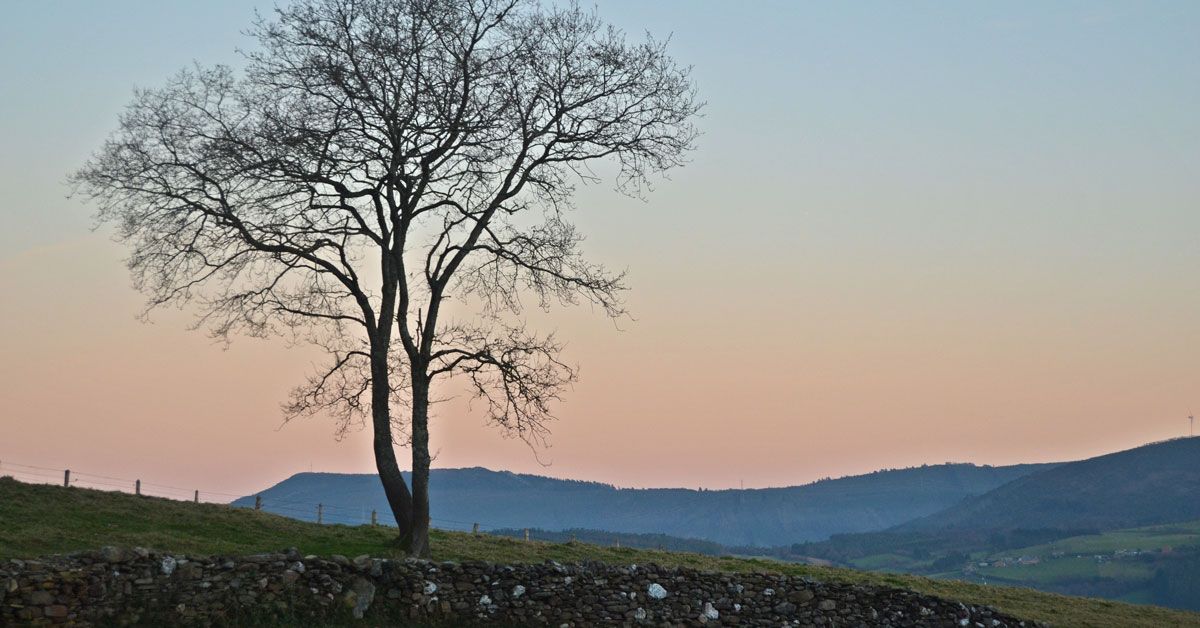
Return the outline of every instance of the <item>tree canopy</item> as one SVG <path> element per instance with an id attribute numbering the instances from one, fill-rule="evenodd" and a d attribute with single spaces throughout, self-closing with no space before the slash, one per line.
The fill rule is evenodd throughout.
<path id="1" fill-rule="evenodd" d="M 417 554 L 426 554 L 429 386 L 438 379 L 459 376 L 484 403 L 489 421 L 530 441 L 543 438 L 554 403 L 576 376 L 555 336 L 529 331 L 523 321 L 523 298 L 542 306 L 590 302 L 610 316 L 623 315 L 623 276 L 583 257 L 580 234 L 566 217 L 576 184 L 598 180 L 601 163 L 624 192 L 639 194 L 651 177 L 682 164 L 697 135 L 693 122 L 700 108 L 688 69 L 675 63 L 660 40 L 632 40 L 579 6 L 545 6 L 526 0 L 300 0 L 257 20 L 250 32 L 257 42 L 240 69 L 198 66 L 181 71 L 160 87 L 138 90 L 115 131 L 95 156 L 72 177 L 130 248 L 129 269 L 152 307 L 185 303 L 197 310 L 200 324 L 218 337 L 283 335 L 324 348 L 329 361 L 296 389 L 284 409 L 289 417 L 329 413 L 343 430 L 370 421 L 378 468 L 402 532 Z M 400 478 L 393 447 L 398 439 L 413 447 L 413 491 Z M 451 298 L 473 306 L 473 316 L 449 316 L 442 307 Z"/>

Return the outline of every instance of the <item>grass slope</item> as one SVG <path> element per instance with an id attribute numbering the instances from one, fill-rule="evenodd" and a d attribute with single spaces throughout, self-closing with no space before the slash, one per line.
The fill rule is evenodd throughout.
<path id="1" fill-rule="evenodd" d="M 197 504 L 84 489 L 25 484 L 0 477 L 0 558 L 27 557 L 93 548 L 105 545 L 144 546 L 173 552 L 199 554 L 233 554 L 272 551 L 294 546 L 306 553 L 356 555 L 397 556 L 390 529 L 305 523 L 269 514 L 217 505 Z M 985 586 L 917 577 L 798 565 L 765 560 L 729 558 L 583 544 L 529 542 L 494 536 L 435 531 L 432 538 L 435 557 L 442 560 L 481 560 L 509 563 L 546 561 L 575 562 L 587 559 L 618 563 L 655 563 L 731 572 L 763 571 L 799 575 L 830 581 L 849 581 L 903 587 L 970 603 L 991 605 L 1011 614 L 1067 627 L 1143 627 L 1200 626 L 1200 614 L 1100 600 L 1069 597 L 1016 588 Z"/>
<path id="2" fill-rule="evenodd" d="M 1110 554 L 1118 550 L 1134 550 L 1147 551 L 1171 547 L 1200 546 L 1200 520 L 1185 522 L 1110 531 L 1091 535 L 1074 536 L 1047 543 L 1005 552 L 1010 555 L 1046 555 L 1056 552 L 1063 552 L 1067 554 Z"/>

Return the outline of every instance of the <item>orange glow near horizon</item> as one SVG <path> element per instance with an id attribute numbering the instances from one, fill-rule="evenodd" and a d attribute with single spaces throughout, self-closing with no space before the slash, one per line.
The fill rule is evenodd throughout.
<path id="1" fill-rule="evenodd" d="M 1186 434 L 1188 412 L 1200 411 L 1200 299 L 1196 269 L 1200 267 L 1200 80 L 1200 3 L 1022 3 L 839 4 L 605 0 L 597 11 L 629 32 L 669 35 L 672 55 L 691 66 L 706 109 L 693 159 L 641 200 L 622 197 L 604 185 L 579 185 L 573 214 L 589 259 L 629 273 L 631 319 L 615 323 L 584 307 L 529 313 L 533 329 L 557 332 L 582 378 L 558 409 L 550 449 L 535 451 L 490 429 L 460 396 L 434 408 L 434 467 L 477 466 L 638 487 L 670 486 L 720 488 L 781 486 L 881 469 L 956 461 L 995 465 L 1079 459 Z M 193 61 L 234 64 L 255 4 L 269 12 L 270 1 L 216 0 L 203 3 L 8 3 L 0 11 L 0 345 L 0 464 L 16 462 L 237 494 L 251 493 L 299 471 L 373 472 L 369 433 L 355 432 L 335 443 L 333 422 L 316 418 L 282 426 L 279 406 L 316 357 L 281 340 L 236 339 L 228 349 L 189 329 L 193 312 L 162 311 L 139 323 L 143 298 L 130 287 L 121 246 L 88 229 L 93 209 L 68 198 L 62 181 L 113 129 L 134 85 L 154 86 Z"/>
<path id="2" fill-rule="evenodd" d="M 556 318 L 560 332 L 572 339 L 569 356 L 583 365 L 583 379 L 560 409 L 551 448 L 535 452 L 519 441 L 504 439 L 458 398 L 437 407 L 434 437 L 435 467 L 477 466 L 639 487 L 672 486 L 719 488 L 779 486 L 885 468 L 951 461 L 999 464 L 1077 459 L 1182 434 L 1184 420 L 1168 400 L 1186 397 L 1190 382 L 1188 342 L 1178 342 L 1162 329 L 1143 328 L 1133 337 L 1118 333 L 1119 313 L 1085 322 L 1065 313 L 1034 327 L 1007 310 L 980 334 L 951 311 L 929 320 L 905 320 L 912 312 L 841 303 L 842 317 L 809 304 L 804 333 L 784 334 L 791 312 L 743 312 L 717 307 L 683 316 L 650 298 L 640 300 L 639 317 L 622 331 L 581 311 Z M 62 289 L 45 294 L 36 309 L 12 299 L 0 306 L 6 326 L 6 353 L 0 384 L 8 411 L 0 459 L 232 493 L 250 493 L 298 471 L 373 472 L 367 432 L 334 443 L 331 421 L 314 419 L 282 426 L 278 404 L 309 367 L 310 356 L 272 341 L 236 339 L 228 349 L 187 328 L 188 316 L 174 312 L 157 313 L 151 325 L 135 320 L 141 297 L 128 288 L 116 245 L 94 236 L 26 253 L 0 264 L 0 285 L 7 294 L 39 293 L 39 285 L 52 269 Z M 740 326 L 746 334 L 724 333 Z"/>

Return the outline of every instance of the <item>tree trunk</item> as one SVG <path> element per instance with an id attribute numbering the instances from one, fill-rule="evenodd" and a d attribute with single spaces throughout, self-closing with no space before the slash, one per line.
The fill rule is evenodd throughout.
<path id="1" fill-rule="evenodd" d="M 413 531 L 413 500 L 397 462 L 390 430 L 390 416 L 381 421 L 375 412 L 375 431 L 373 444 L 377 470 L 390 508 L 398 526 L 399 538 L 402 548 L 411 546 Z M 381 429 L 386 433 L 381 435 L 380 422 L 385 426 Z"/>
<path id="2" fill-rule="evenodd" d="M 412 451 L 412 541 L 409 547 L 409 556 L 421 558 L 428 558 L 432 555 L 429 540 L 429 475 L 430 465 L 428 420 L 429 386 L 423 374 L 413 377 L 412 393 L 412 419 L 411 423 Z"/>
<path id="3" fill-rule="evenodd" d="M 399 468 L 394 448 L 390 411 L 390 381 L 386 359 L 372 356 L 372 400 L 373 448 L 378 474 L 391 510 L 399 530 L 399 543 L 406 548 L 411 546 L 413 536 L 413 500 Z M 384 351 L 386 357 L 386 345 Z"/>

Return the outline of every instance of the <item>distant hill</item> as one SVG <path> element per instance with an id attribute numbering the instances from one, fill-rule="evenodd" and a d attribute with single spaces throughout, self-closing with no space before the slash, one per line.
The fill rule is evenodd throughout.
<path id="1" fill-rule="evenodd" d="M 968 530 L 1013 530 L 1084 529 L 1109 530 L 1200 519 L 1200 438 L 1181 438 L 1039 470 L 937 513 L 896 527 L 893 532 Z"/>
<path id="2" fill-rule="evenodd" d="M 356 556 L 362 554 L 388 559 L 402 557 L 392 530 L 367 526 L 333 528 L 217 505 L 62 486 L 26 484 L 0 476 L 0 562 L 95 549 L 105 545 L 148 548 L 177 554 L 242 555 L 276 552 L 294 546 L 303 554 Z M 958 600 L 969 605 L 986 606 L 1062 628 L 1179 628 L 1200 626 L 1198 614 L 1155 607 L 1046 594 L 1028 589 L 975 584 L 760 560 L 752 560 L 597 545 L 536 542 L 526 543 L 489 535 L 481 536 L 436 530 L 431 535 L 434 559 L 460 562 L 479 561 L 506 564 L 542 563 L 551 560 L 564 564 L 597 561 L 613 565 L 654 564 L 727 572 L 768 572 L 823 581 L 909 588 L 920 593 Z M 242 622 L 249 625 L 277 626 L 312 625 L 301 616 L 278 622 Z M 143 617 L 141 624 L 152 625 L 155 619 L 179 621 L 178 616 L 162 618 Z M 334 625 L 372 625 L 371 621 L 353 623 L 348 617 Z M 0 585 L 0 599 L 8 591 Z"/>
<path id="3" fill-rule="evenodd" d="M 616 532 L 649 533 L 708 540 L 726 545 L 769 546 L 827 538 L 832 534 L 881 530 L 938 512 L 1028 474 L 1049 469 L 1055 465 L 978 466 L 969 464 L 945 464 L 898 470 L 889 470 L 784 488 L 732 490 L 649 489 L 620 489 L 604 484 L 493 471 L 481 468 L 432 470 L 430 493 L 435 527 L 466 529 L 478 521 L 483 529 L 536 528 L 547 530 L 589 529 Z M 315 503 L 325 504 L 325 522 L 360 523 L 375 508 L 382 522 L 392 522 L 379 481 L 375 475 L 299 473 L 260 493 L 266 510 L 306 520 L 315 520 Z M 235 506 L 254 506 L 253 495 L 234 501 Z"/>

